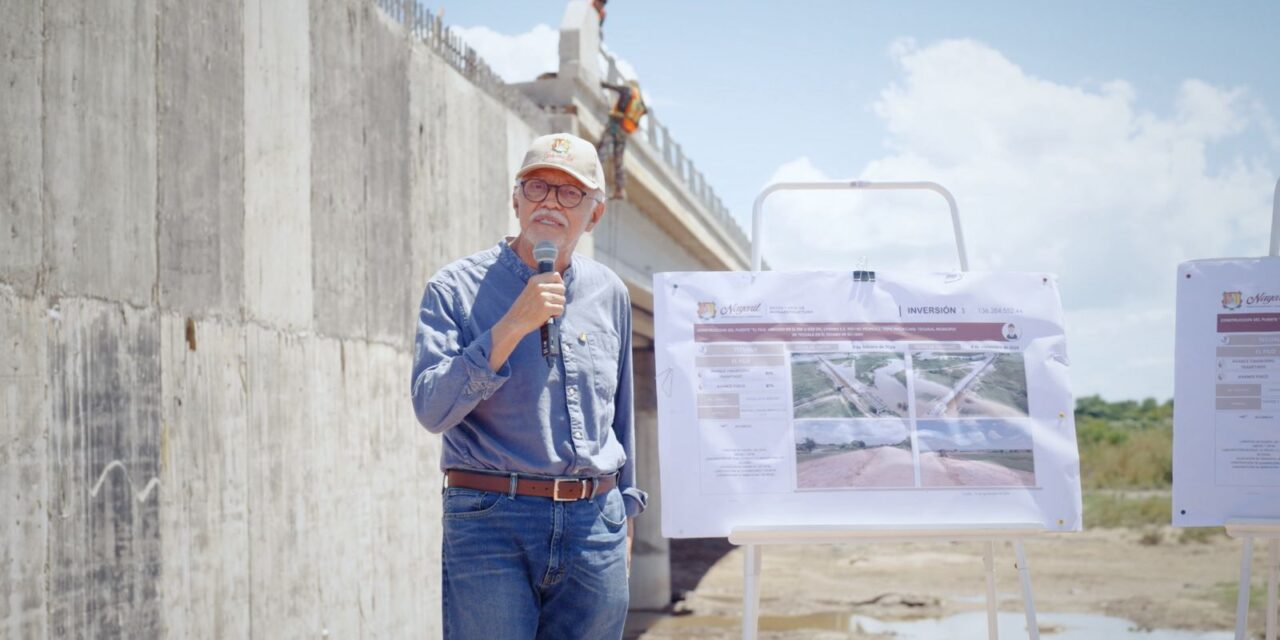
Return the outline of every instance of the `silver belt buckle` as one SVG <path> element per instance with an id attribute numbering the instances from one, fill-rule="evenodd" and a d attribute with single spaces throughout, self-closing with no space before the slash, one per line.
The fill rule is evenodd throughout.
<path id="1" fill-rule="evenodd" d="M 586 479 L 566 478 L 555 478 L 553 485 L 553 501 L 561 502 L 564 501 L 576 501 L 586 494 Z M 576 498 L 568 497 L 561 497 L 560 490 L 562 483 L 579 483 L 581 487 L 580 496 Z"/>

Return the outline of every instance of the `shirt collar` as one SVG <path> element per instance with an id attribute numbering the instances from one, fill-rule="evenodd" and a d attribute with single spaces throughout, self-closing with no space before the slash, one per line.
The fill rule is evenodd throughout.
<path id="1" fill-rule="evenodd" d="M 500 242 L 498 260 L 518 277 L 523 282 L 527 282 L 530 277 L 536 275 L 536 271 L 522 260 L 510 246 L 515 237 L 507 237 Z M 562 276 L 567 286 L 573 279 L 574 269 L 571 261 Z"/>

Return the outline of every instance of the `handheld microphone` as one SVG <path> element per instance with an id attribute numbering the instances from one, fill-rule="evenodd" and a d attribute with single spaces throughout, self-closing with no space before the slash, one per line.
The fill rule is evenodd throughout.
<path id="1" fill-rule="evenodd" d="M 542 354 L 547 360 L 549 366 L 554 366 L 554 361 L 561 354 L 559 328 L 553 315 L 540 329 L 541 346 Z M 558 250 L 552 242 L 544 240 L 537 243 L 533 250 L 533 255 L 538 265 L 538 273 L 548 273 L 554 271 Z"/>

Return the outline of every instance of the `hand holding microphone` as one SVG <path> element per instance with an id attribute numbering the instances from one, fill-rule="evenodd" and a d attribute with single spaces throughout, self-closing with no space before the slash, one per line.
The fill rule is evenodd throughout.
<path id="1" fill-rule="evenodd" d="M 557 250 L 553 244 L 540 242 L 535 248 L 535 259 L 538 263 L 540 272 L 530 277 L 522 291 L 502 318 L 493 328 L 493 344 L 489 359 L 490 368 L 496 372 L 506 361 L 520 340 L 536 329 L 541 329 L 543 355 L 551 366 L 560 352 L 559 331 L 554 319 L 564 313 L 566 289 L 561 275 L 553 269 Z"/>
<path id="2" fill-rule="evenodd" d="M 555 263 L 558 253 L 556 246 L 550 241 L 544 240 L 537 243 L 533 250 L 534 257 L 537 262 L 539 275 L 548 274 L 555 274 L 558 288 L 558 312 L 551 316 L 541 326 L 540 333 L 542 354 L 547 360 L 549 366 L 554 366 L 554 360 L 560 356 L 560 348 L 559 327 L 554 317 L 563 313 L 564 297 L 564 285 L 559 275 L 555 270 Z M 548 302 L 555 302 L 554 296 Z"/>

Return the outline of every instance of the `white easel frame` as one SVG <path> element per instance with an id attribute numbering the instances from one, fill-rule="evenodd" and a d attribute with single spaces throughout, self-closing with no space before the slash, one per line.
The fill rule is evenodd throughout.
<path id="1" fill-rule="evenodd" d="M 1238 590 L 1235 639 L 1246 640 L 1251 586 L 1251 569 L 1254 539 L 1268 540 L 1268 593 L 1266 601 L 1266 640 L 1277 640 L 1277 609 L 1280 605 L 1280 594 L 1277 589 L 1280 582 L 1280 520 L 1234 520 L 1226 522 L 1226 530 L 1229 537 L 1242 539 L 1243 545 Z M 1273 201 L 1273 213 L 1270 242 L 1270 257 L 1280 256 L 1280 180 L 1277 180 Z"/>
<path id="2" fill-rule="evenodd" d="M 998 634 L 994 563 L 994 546 L 997 541 L 1011 541 L 1014 545 L 1022 591 L 1029 640 L 1039 640 L 1029 569 L 1022 540 L 1048 533 L 1041 523 L 991 523 L 971 525 L 863 527 L 849 526 L 757 526 L 733 528 L 729 536 L 729 542 L 744 547 L 743 640 L 756 640 L 759 611 L 759 586 L 762 562 L 762 546 L 769 544 L 832 544 L 858 542 L 948 541 L 976 541 L 984 543 L 983 559 L 986 577 L 986 598 L 989 640 L 997 640 Z M 752 231 L 752 271 L 759 272 L 762 266 L 762 221 L 763 203 L 768 196 L 781 190 L 926 190 L 936 192 L 946 200 L 949 207 L 961 271 L 968 271 L 968 261 L 956 201 L 949 191 L 937 183 L 923 181 L 909 182 L 829 181 L 825 182 L 788 182 L 771 184 L 758 195 L 753 206 Z"/>
<path id="3" fill-rule="evenodd" d="M 956 202 L 951 193 L 939 184 L 926 181 L 902 182 L 872 182 L 855 180 L 851 181 L 793 182 L 774 183 L 766 187 L 754 200 L 752 223 L 752 252 L 751 257 L 752 271 L 759 272 L 762 266 L 762 221 L 763 203 L 768 196 L 778 191 L 787 190 L 842 190 L 853 189 L 876 190 L 926 190 L 936 192 L 946 200 L 949 207 L 961 271 L 968 271 L 968 259 Z"/>
<path id="4" fill-rule="evenodd" d="M 1280 180 L 1278 178 L 1273 198 L 1273 213 L 1270 248 L 1270 256 L 1275 257 L 1280 256 Z"/>
<path id="5" fill-rule="evenodd" d="M 1254 539 L 1268 540 L 1268 593 L 1266 601 L 1266 640 L 1277 640 L 1277 587 L 1280 582 L 1280 521 L 1270 520 L 1232 520 L 1225 525 L 1229 537 L 1243 539 L 1243 546 L 1238 589 L 1235 639 L 1246 640 L 1251 584 L 1251 569 Z"/>

